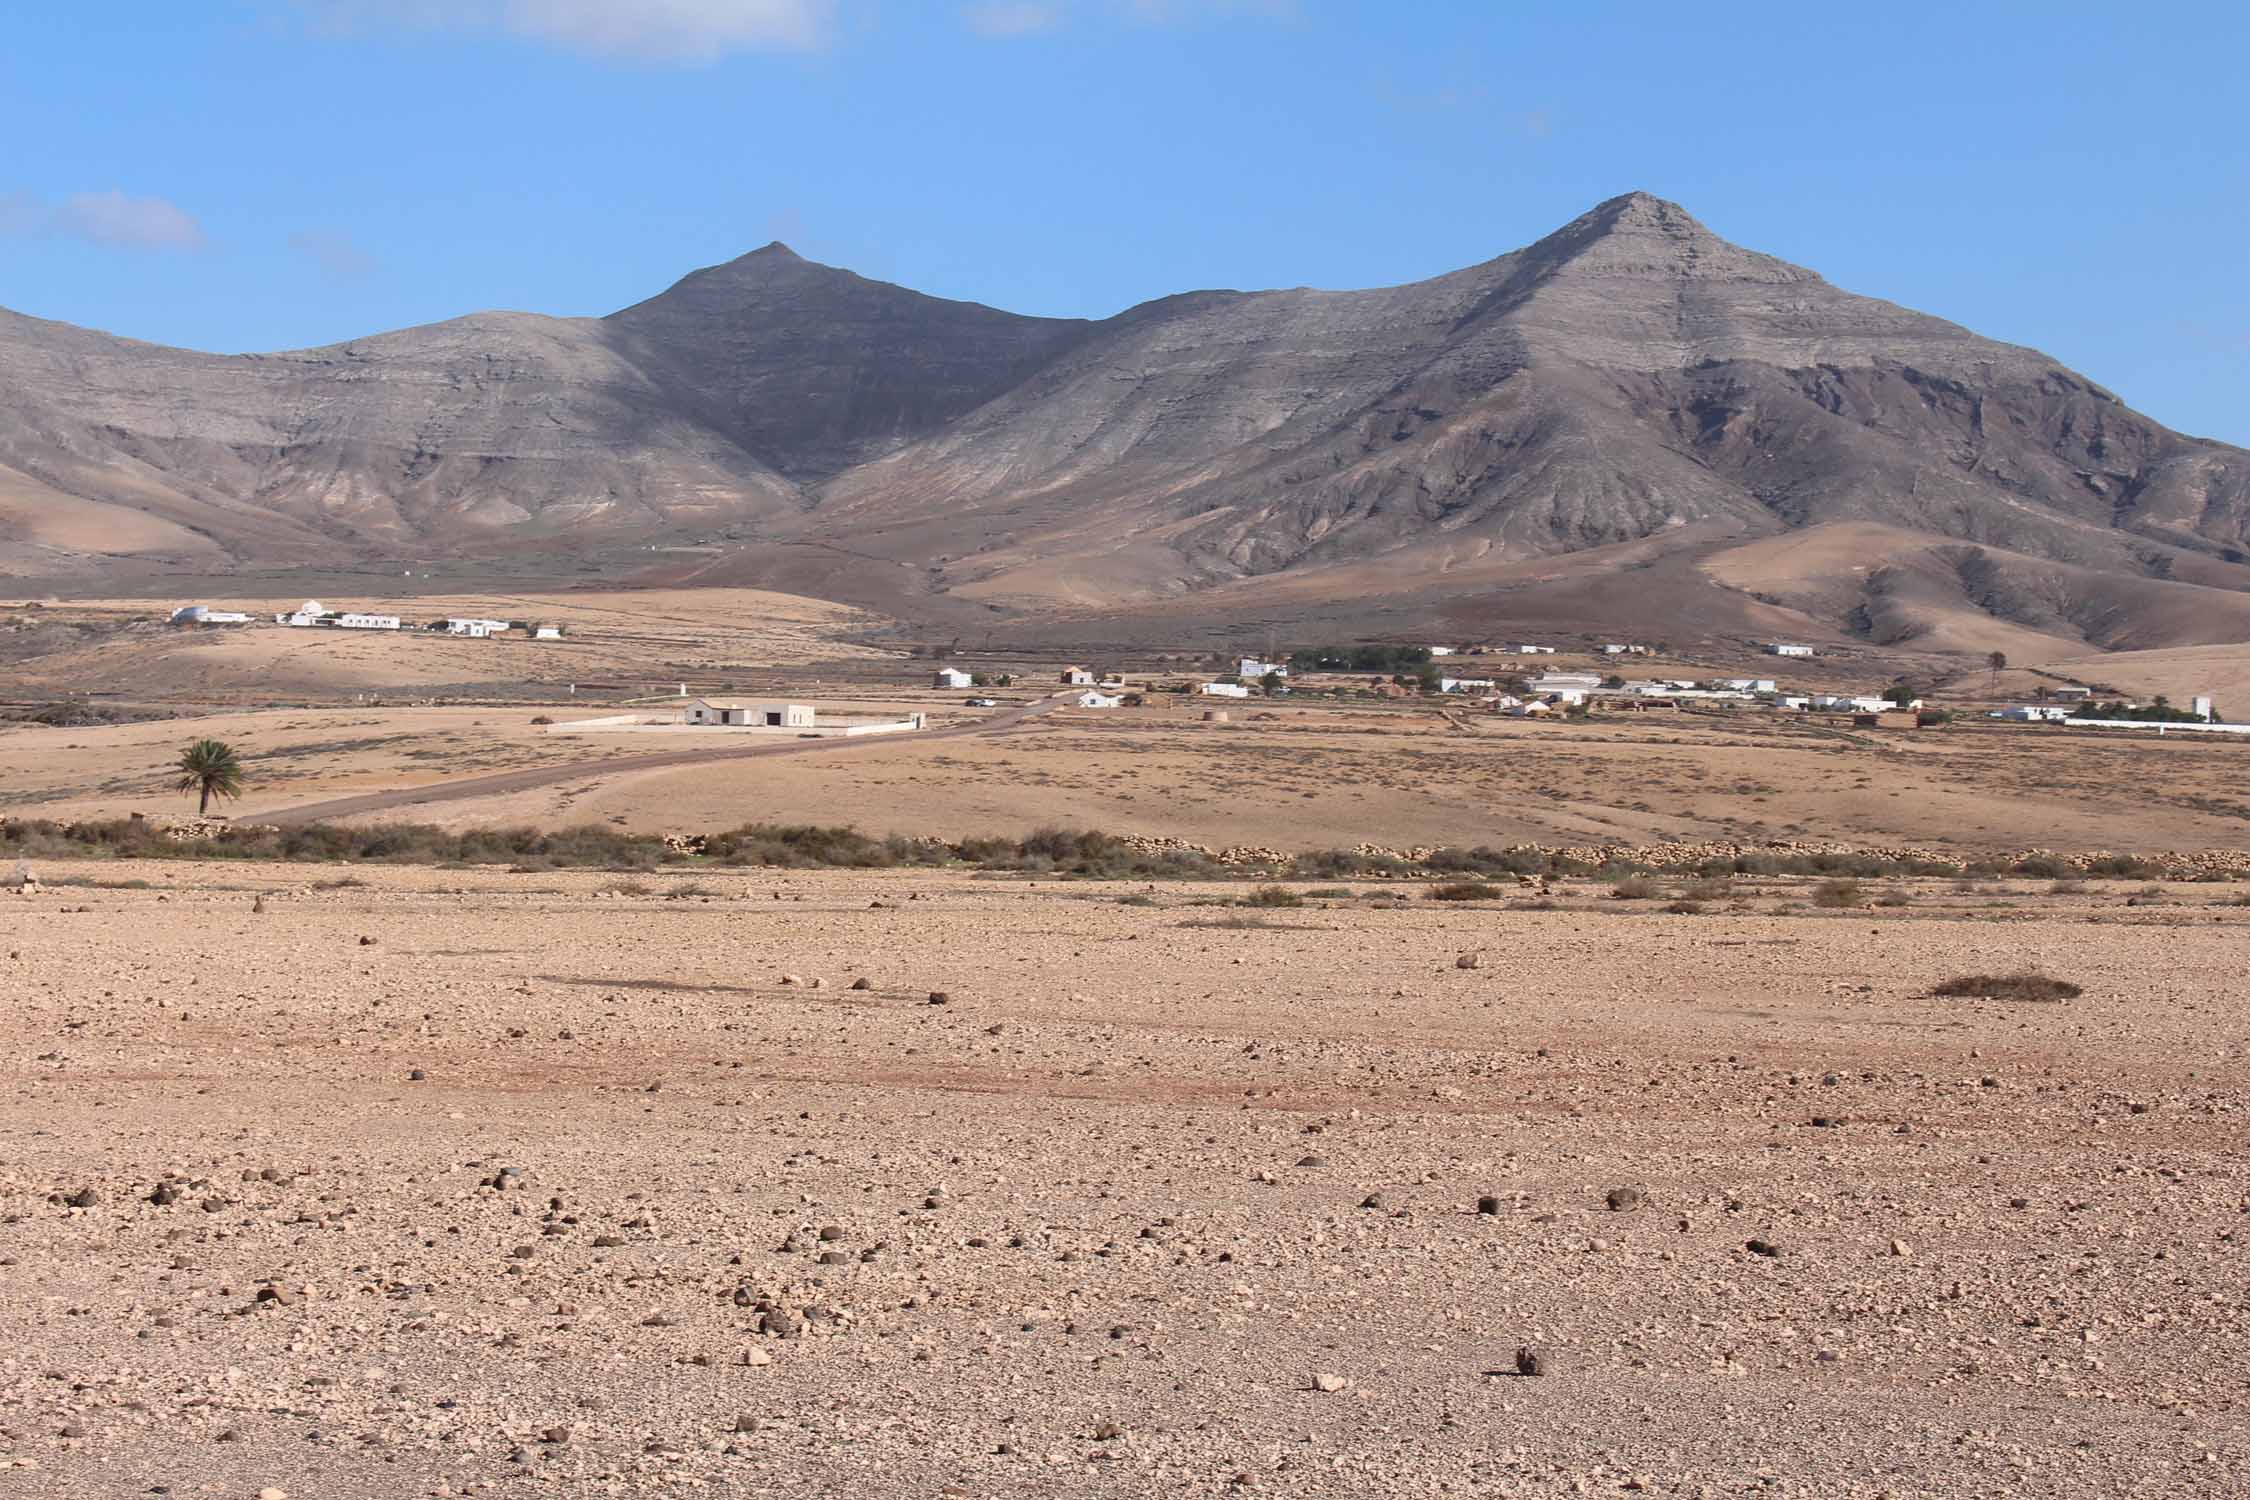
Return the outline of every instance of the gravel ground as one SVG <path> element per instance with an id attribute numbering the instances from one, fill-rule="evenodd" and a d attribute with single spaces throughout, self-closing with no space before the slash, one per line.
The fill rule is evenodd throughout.
<path id="1" fill-rule="evenodd" d="M 2094 896 L 2000 911 L 1752 909 L 1676 915 L 1557 892 L 1558 910 L 1350 901 L 1253 913 L 1188 903 L 1225 894 L 899 872 L 621 877 L 418 871 L 332 868 L 44 865 L 42 894 L 0 893 L 6 1088 L 0 1111 L 0 1496 L 837 1495 L 2226 1495 L 2250 1493 L 2245 910 L 2188 887 L 2153 911 Z M 2085 986 L 2060 1005 L 1934 999 L 1940 979 L 2034 966 Z"/>

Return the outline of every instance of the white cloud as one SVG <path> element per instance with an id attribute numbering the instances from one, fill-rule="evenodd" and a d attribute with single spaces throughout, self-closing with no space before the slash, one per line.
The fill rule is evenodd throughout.
<path id="1" fill-rule="evenodd" d="M 1299 11 L 1295 0 L 1128 0 L 1128 9 L 1135 19 L 1154 24 L 1183 24 L 1208 20 L 1241 17 L 1272 19 L 1294 19 Z"/>
<path id="2" fill-rule="evenodd" d="M 32 196 L 19 193 L 0 198 L 0 234 L 53 234 L 116 247 L 200 250 L 207 240 L 195 217 L 164 198 L 134 197 L 116 190 L 75 194 L 57 204 L 49 205 Z"/>
<path id="3" fill-rule="evenodd" d="M 299 8 L 350 31 L 400 25 L 414 28 L 499 30 L 590 55 L 654 61 L 707 62 L 738 51 L 811 49 L 821 45 L 829 32 L 836 0 L 449 0 L 296 0 Z"/>
<path id="4" fill-rule="evenodd" d="M 376 261 L 343 233 L 326 230 L 305 230 L 291 233 L 286 240 L 289 248 L 308 258 L 330 277 L 337 280 L 356 280 L 370 275 L 376 268 Z"/>
<path id="5" fill-rule="evenodd" d="M 983 36 L 995 38 L 1019 37 L 1053 29 L 1063 19 L 1058 5 L 1032 0 L 989 0 L 989 3 L 972 4 L 963 9 L 963 19 L 972 30 Z"/>

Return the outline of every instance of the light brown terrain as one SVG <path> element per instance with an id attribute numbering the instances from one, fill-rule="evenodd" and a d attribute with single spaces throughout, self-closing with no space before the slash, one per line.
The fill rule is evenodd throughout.
<path id="1" fill-rule="evenodd" d="M 1686 916 L 1561 882 L 1543 899 L 1452 905 L 1365 883 L 1255 915 L 1209 903 L 1240 888 L 1107 886 L 921 873 L 549 873 L 59 862 L 41 895 L 0 895 L 7 1156 L 0 1164 L 0 1495 L 20 1496 L 823 1495 L 2232 1495 L 2250 1489 L 2246 1396 L 2244 923 L 2227 886 L 1884 884 L 1831 911 L 1785 882 L 1739 881 Z M 2085 987 L 2053 1005 L 1933 998 L 1947 977 L 2031 967 Z M 1523 1345 L 1553 1373 L 1515 1374 Z"/>

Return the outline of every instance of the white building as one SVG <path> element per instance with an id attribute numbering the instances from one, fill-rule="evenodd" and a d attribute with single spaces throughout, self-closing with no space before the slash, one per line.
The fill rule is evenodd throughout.
<path id="1" fill-rule="evenodd" d="M 1801 658 L 1812 658 L 1815 654 L 1814 648 L 1807 645 L 1775 642 L 1767 644 L 1764 648 L 1768 654 L 1784 657 Z"/>
<path id="2" fill-rule="evenodd" d="M 176 610 L 170 618 L 170 623 L 175 626 L 196 625 L 228 625 L 249 623 L 252 617 L 245 612 L 212 610 L 202 605 L 192 605 Z"/>
<path id="3" fill-rule="evenodd" d="M 1555 711 L 1551 705 L 1543 701 L 1532 701 L 1516 703 L 1506 707 L 1502 711 L 1510 717 L 1546 717 Z"/>
<path id="4" fill-rule="evenodd" d="M 1093 686 L 1096 681 L 1096 675 L 1090 670 L 1082 666 L 1066 666 L 1060 673 L 1060 683 L 1069 686 Z"/>
<path id="5" fill-rule="evenodd" d="M 2060 722 L 2070 716 L 2070 709 L 2057 705 L 2017 705 L 1992 712 L 1989 717 L 2015 722 Z"/>
<path id="6" fill-rule="evenodd" d="M 355 612 L 348 612 L 339 616 L 334 622 L 338 628 L 369 630 L 398 630 L 402 628 L 401 617 L 394 615 L 383 615 Z"/>
<path id="7" fill-rule="evenodd" d="M 1529 685 L 1531 692 L 1543 695 L 1564 692 L 1584 693 L 1601 687 L 1602 679 L 1598 673 L 1547 672 L 1532 680 Z"/>
<path id="8" fill-rule="evenodd" d="M 1257 680 L 1269 674 L 1286 677 L 1289 670 L 1286 664 L 1266 661 L 1252 657 L 1239 658 L 1236 675 L 1248 680 Z"/>
<path id="9" fill-rule="evenodd" d="M 2196 717 L 2205 721 L 2213 721 L 2215 717 L 2214 700 L 2209 696 L 2199 695 L 2191 698 L 2190 710 Z"/>
<path id="10" fill-rule="evenodd" d="M 294 612 L 275 615 L 276 623 L 294 627 L 311 627 L 321 624 L 329 613 L 323 604 L 316 600 L 306 602 Z"/>
<path id="11" fill-rule="evenodd" d="M 1093 690 L 1089 690 L 1074 695 L 1069 701 L 1075 706 L 1083 708 L 1103 709 L 1120 707 L 1122 702 L 1121 695 L 1105 693 Z"/>
<path id="12" fill-rule="evenodd" d="M 1482 678 L 1460 678 L 1440 677 L 1440 692 L 1447 694 L 1468 693 L 1492 690 L 1497 685 L 1495 680 Z"/>
<path id="13" fill-rule="evenodd" d="M 1438 646 L 1434 645 L 1426 648 L 1431 658 L 1440 658 L 1455 655 L 1455 648 L 1448 646 Z"/>
<path id="14" fill-rule="evenodd" d="M 694 699 L 686 709 L 685 720 L 688 724 L 811 729 L 816 726 L 816 712 L 812 705 L 732 698 L 705 698 Z"/>
<path id="15" fill-rule="evenodd" d="M 533 639 L 538 640 L 560 640 L 564 637 L 561 627 L 553 625 L 542 624 L 535 627 Z"/>
<path id="16" fill-rule="evenodd" d="M 937 669 L 933 675 L 933 686 L 943 689 L 966 689 L 973 685 L 973 674 L 951 667 L 942 667 Z"/>
<path id="17" fill-rule="evenodd" d="M 480 639 L 505 632 L 512 628 L 512 622 L 485 618 L 449 618 L 436 627 L 446 634 Z"/>
<path id="18" fill-rule="evenodd" d="M 1251 689 L 1241 684 L 1211 681 L 1202 683 L 1198 691 L 1201 695 L 1245 699 L 1251 695 Z"/>
<path id="19" fill-rule="evenodd" d="M 1556 655 L 1556 647 L 1533 644 L 1514 644 L 1505 648 L 1509 654 L 1522 655 Z"/>
<path id="20" fill-rule="evenodd" d="M 1777 691 L 1777 682 L 1773 679 L 1751 678 L 1733 678 L 1723 680 L 1723 686 L 1736 692 L 1751 693 L 1764 693 Z"/>

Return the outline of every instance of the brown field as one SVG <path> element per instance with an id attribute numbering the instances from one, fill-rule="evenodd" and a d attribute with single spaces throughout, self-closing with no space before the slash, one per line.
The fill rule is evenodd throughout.
<path id="1" fill-rule="evenodd" d="M 546 873 L 95 862 L 42 865 L 43 893 L 0 896 L 9 990 L 0 1200 L 0 1465 L 7 1496 L 672 1494 L 1070 1496 L 2243 1494 L 2250 1485 L 2242 1266 L 2247 909 L 2222 885 L 1878 882 L 1838 909 L 1801 882 L 1737 880 L 1685 916 L 1568 881 L 1531 901 L 1428 902 L 1417 885 L 1316 887 L 1301 906 L 1243 911 L 1229 885 L 1134 887 L 922 873 Z M 1946 979 L 2026 969 L 2084 987 L 2061 1004 L 1934 997 Z M 1514 1374 L 1527 1344 L 1553 1374 Z"/>
<path id="2" fill-rule="evenodd" d="M 1200 705 L 1059 712 L 972 738 L 860 742 L 834 752 L 605 773 L 604 762 L 737 742 L 693 737 L 549 736 L 531 721 L 609 712 L 603 705 L 293 708 L 71 728 L 0 728 L 0 809 L 18 816 L 167 816 L 193 810 L 172 788 L 168 764 L 188 738 L 214 734 L 241 748 L 252 776 L 246 797 L 226 810 L 243 821 L 336 798 L 395 793 L 396 806 L 356 815 L 359 822 L 401 818 L 449 827 L 597 822 L 643 832 L 696 833 L 757 821 L 849 823 L 869 832 L 957 837 L 1063 826 L 1296 851 L 1354 845 L 1650 842 L 1677 839 L 1797 839 L 1973 852 L 2031 849 L 2147 851 L 2239 846 L 2250 821 L 2240 742 L 1965 724 L 1908 733 L 1698 715 L 1530 724 L 1405 706 L 1327 707 L 1307 703 L 1233 708 L 1230 723 L 1204 722 Z M 972 722 L 983 712 L 895 680 L 836 697 L 803 680 L 789 686 L 833 710 L 926 709 L 936 724 Z M 463 777 L 555 767 L 548 785 L 422 805 L 412 796 Z"/>

